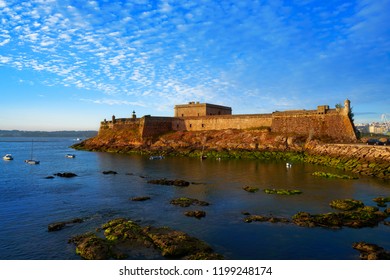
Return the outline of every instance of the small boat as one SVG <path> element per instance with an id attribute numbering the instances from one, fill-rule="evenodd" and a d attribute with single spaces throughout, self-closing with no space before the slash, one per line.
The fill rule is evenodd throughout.
<path id="1" fill-rule="evenodd" d="M 150 156 L 149 159 L 152 160 L 160 160 L 164 158 L 164 157 L 160 155 L 161 156 Z"/>
<path id="2" fill-rule="evenodd" d="M 32 140 L 31 154 L 31 158 L 24 161 L 27 163 L 31 165 L 36 165 L 40 163 L 40 161 L 34 160 L 33 159 L 33 142 Z"/>
<path id="3" fill-rule="evenodd" d="M 74 158 L 77 156 L 73 154 L 66 154 L 65 157 L 68 158 Z"/>
<path id="4" fill-rule="evenodd" d="M 29 159 L 30 160 L 25 160 L 26 163 L 33 165 L 35 165 L 40 163 L 40 161 Z"/>
<path id="5" fill-rule="evenodd" d="M 13 156 L 10 154 L 5 154 L 7 155 L 3 156 L 3 159 L 6 160 L 13 160 Z"/>
<path id="6" fill-rule="evenodd" d="M 293 167 L 292 166 L 292 164 L 290 163 L 286 163 L 286 167 L 289 168 Z"/>

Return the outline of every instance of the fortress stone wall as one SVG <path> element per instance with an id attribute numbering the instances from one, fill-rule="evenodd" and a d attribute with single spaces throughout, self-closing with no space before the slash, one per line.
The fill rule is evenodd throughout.
<path id="1" fill-rule="evenodd" d="M 220 130 L 229 129 L 246 129 L 269 128 L 271 132 L 288 135 L 299 135 L 309 137 L 324 138 L 328 140 L 340 142 L 352 142 L 356 141 L 356 136 L 353 123 L 350 118 L 350 101 L 346 100 L 343 108 L 329 109 L 328 105 L 317 106 L 317 110 L 297 110 L 278 112 L 267 114 L 232 115 L 230 107 L 216 105 L 204 103 L 202 104 L 191 102 L 186 105 L 175 105 L 175 117 L 163 117 L 145 116 L 141 118 L 136 118 L 134 111 L 132 118 L 117 119 L 113 116 L 111 121 L 103 121 L 99 130 L 112 129 L 128 130 L 138 134 L 143 139 L 155 137 L 169 132 L 182 131 Z"/>

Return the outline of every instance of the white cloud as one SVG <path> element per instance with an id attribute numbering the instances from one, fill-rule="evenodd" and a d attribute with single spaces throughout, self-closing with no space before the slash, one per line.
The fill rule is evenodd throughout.
<path id="1" fill-rule="evenodd" d="M 0 55 L 0 63 L 6 64 L 12 61 L 12 58 L 6 56 Z"/>

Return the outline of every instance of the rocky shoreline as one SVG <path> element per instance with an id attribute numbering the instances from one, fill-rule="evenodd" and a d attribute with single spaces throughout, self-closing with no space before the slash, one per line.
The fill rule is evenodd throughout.
<path id="1" fill-rule="evenodd" d="M 222 159 L 227 158 L 249 158 L 263 160 L 282 160 L 292 162 L 302 162 L 327 166 L 366 176 L 372 176 L 386 180 L 390 179 L 390 146 L 369 146 L 362 143 L 343 144 L 327 143 L 295 136 L 286 136 L 276 135 L 265 129 L 238 130 L 229 129 L 218 131 L 176 132 L 163 135 L 155 139 L 140 140 L 132 134 L 107 132 L 103 131 L 99 135 L 72 146 L 74 149 L 94 151 L 100 151 L 117 153 L 174 156 L 182 156 L 212 158 Z"/>

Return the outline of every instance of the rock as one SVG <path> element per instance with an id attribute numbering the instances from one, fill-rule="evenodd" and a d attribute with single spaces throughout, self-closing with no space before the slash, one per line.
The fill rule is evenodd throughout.
<path id="1" fill-rule="evenodd" d="M 191 205 L 208 206 L 209 204 L 210 203 L 203 201 L 199 201 L 201 200 L 190 198 L 183 197 L 175 199 L 174 199 L 169 203 L 171 204 L 183 207 L 188 207 Z"/>
<path id="2" fill-rule="evenodd" d="M 92 260 L 99 260 L 110 259 L 112 255 L 109 245 L 107 241 L 103 239 L 98 237 L 93 233 L 88 233 L 71 238 L 67 243 L 72 243 L 76 245 L 76 253 L 85 259 Z"/>
<path id="3" fill-rule="evenodd" d="M 130 199 L 133 201 L 145 201 L 151 199 L 149 196 L 140 196 L 142 197 L 136 197 Z"/>
<path id="4" fill-rule="evenodd" d="M 214 253 L 211 247 L 206 243 L 183 232 L 171 229 L 167 227 L 156 228 L 148 226 L 142 227 L 133 221 L 122 218 L 118 218 L 108 222 L 101 227 L 104 231 L 105 240 L 92 233 L 87 233 L 70 239 L 69 243 L 76 244 L 76 253 L 86 259 L 100 259 L 123 258 L 128 257 L 122 251 L 130 252 L 134 249 L 138 251 L 140 247 L 158 252 L 163 256 L 172 259 L 191 259 L 195 260 L 218 259 L 224 259 L 221 255 Z"/>
<path id="5" fill-rule="evenodd" d="M 254 215 L 250 215 L 244 219 L 244 222 L 248 223 L 255 222 L 262 222 L 281 223 L 288 223 L 291 221 L 285 218 L 282 218 L 270 216 Z"/>
<path id="6" fill-rule="evenodd" d="M 182 180 L 174 179 L 176 180 L 168 180 L 164 178 L 165 179 L 160 179 L 150 180 L 146 183 L 152 184 L 167 185 L 171 185 L 183 187 L 186 187 L 190 185 L 190 182 Z"/>
<path id="7" fill-rule="evenodd" d="M 345 211 L 353 210 L 364 207 L 364 206 L 363 202 L 353 199 L 345 199 L 343 200 L 335 200 L 331 201 L 329 205 L 333 208 Z"/>
<path id="8" fill-rule="evenodd" d="M 194 217 L 198 219 L 200 219 L 206 216 L 206 212 L 205 211 L 201 211 L 197 210 L 198 211 L 188 211 L 184 213 L 186 216 L 190 217 Z"/>
<path id="9" fill-rule="evenodd" d="M 299 190 L 277 189 L 264 189 L 264 192 L 268 194 L 272 194 L 285 195 L 293 195 L 300 194 L 303 192 Z"/>
<path id="10" fill-rule="evenodd" d="M 69 178 L 76 177 L 77 175 L 73 173 L 69 172 L 65 172 L 63 173 L 57 173 L 53 175 L 55 176 Z"/>
<path id="11" fill-rule="evenodd" d="M 260 189 L 256 187 L 246 186 L 242 188 L 244 189 L 242 190 L 246 190 L 245 191 L 253 193 L 258 191 Z"/>
<path id="12" fill-rule="evenodd" d="M 58 223 L 53 223 L 48 225 L 48 231 L 50 232 L 54 231 L 58 231 L 62 229 L 66 226 L 66 223 L 64 222 L 56 222 Z"/>
<path id="13" fill-rule="evenodd" d="M 370 206 L 366 206 L 352 211 L 347 211 L 336 213 L 332 212 L 323 214 L 312 214 L 305 212 L 299 212 L 292 217 L 292 222 L 300 226 L 309 227 L 313 227 L 317 226 L 331 228 L 340 228 L 344 226 L 354 228 L 372 227 L 378 225 L 378 223 L 382 221 L 387 218 L 389 214 L 385 212 L 378 211 L 378 208 Z"/>
<path id="14" fill-rule="evenodd" d="M 58 231 L 62 229 L 67 225 L 68 225 L 76 223 L 82 223 L 84 220 L 80 218 L 76 218 L 74 219 L 69 221 L 65 221 L 52 223 L 48 225 L 48 231 L 50 232 L 54 231 Z"/>
<path id="15" fill-rule="evenodd" d="M 106 175 L 111 174 L 115 175 L 118 173 L 115 171 L 110 170 L 108 171 L 103 171 L 102 173 Z"/>
<path id="16" fill-rule="evenodd" d="M 364 242 L 355 242 L 357 243 L 353 243 L 352 247 L 360 252 L 360 258 L 364 260 L 390 260 L 390 252 L 386 251 L 381 247 L 375 244 L 368 243 Z"/>
<path id="17" fill-rule="evenodd" d="M 390 202 L 390 197 L 377 197 L 372 200 L 377 203 L 378 207 L 386 207 L 386 203 L 389 202 Z"/>
<path id="18" fill-rule="evenodd" d="M 154 244 L 161 250 L 162 256 L 172 258 L 189 258 L 192 256 L 199 254 L 209 255 L 213 251 L 211 247 L 202 241 L 190 236 L 183 232 L 174 230 L 165 227 L 163 228 L 150 228 L 146 234 L 152 239 Z"/>

